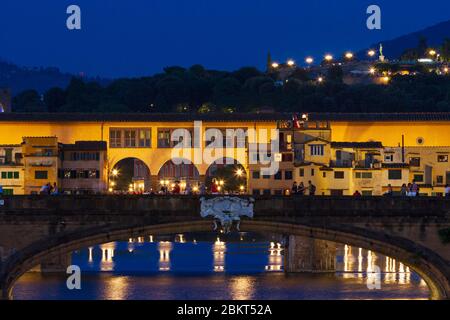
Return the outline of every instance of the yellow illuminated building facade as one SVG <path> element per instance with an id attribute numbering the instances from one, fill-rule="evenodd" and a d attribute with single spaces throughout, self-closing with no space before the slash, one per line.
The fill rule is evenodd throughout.
<path id="1" fill-rule="evenodd" d="M 150 177 L 138 181 L 139 186 L 146 183 L 145 190 L 159 190 L 164 166 L 174 158 L 198 157 L 209 142 L 203 139 L 199 142 L 180 139 L 186 145 L 174 155 L 174 143 L 170 138 L 174 131 L 181 128 L 204 135 L 207 128 L 215 128 L 224 132 L 228 129 L 255 129 L 257 134 L 246 138 L 244 147 L 230 149 L 223 154 L 211 154 L 210 159 L 234 158 L 244 166 L 248 180 L 244 191 L 251 194 L 289 194 L 294 181 L 307 185 L 310 180 L 316 187 L 316 195 L 351 195 L 356 191 L 366 195 L 382 195 L 390 184 L 396 193 L 402 186 L 415 180 L 421 187 L 421 193 L 431 195 L 442 195 L 445 184 L 450 183 L 450 168 L 448 160 L 450 153 L 450 114 L 305 114 L 297 125 L 293 123 L 291 114 L 226 114 L 220 115 L 148 114 L 19 114 L 0 114 L 0 172 L 9 172 L 11 167 L 18 166 L 19 176 L 10 180 L 0 177 L 0 183 L 4 189 L 14 189 L 13 194 L 37 193 L 44 182 L 63 184 L 63 169 L 67 169 L 61 161 L 61 145 L 70 145 L 80 141 L 107 142 L 100 166 L 92 164 L 92 176 L 97 169 L 100 173 L 95 173 L 100 181 L 97 192 L 107 192 L 113 168 L 122 160 L 128 158 L 138 159 L 148 168 Z M 260 130 L 280 129 L 280 151 L 273 156 L 281 168 L 276 175 L 264 176 L 260 173 L 262 164 L 248 164 L 249 146 L 259 143 L 270 144 L 273 137 L 258 134 Z M 13 150 L 22 149 L 20 163 L 1 163 L 2 150 L 12 145 Z M 195 164 L 195 177 L 204 182 L 210 163 Z M 15 187 L 8 188 L 8 182 Z M 11 160 L 11 150 L 7 157 Z"/>
<path id="2" fill-rule="evenodd" d="M 20 194 L 24 194 L 24 167 L 22 155 L 22 146 L 19 144 L 13 145 L 9 144 L 7 145 L 0 145 L 0 184 L 3 189 L 3 194 L 8 195 Z"/>
<path id="3" fill-rule="evenodd" d="M 25 136 L 23 139 L 22 147 L 24 166 L 24 190 L 25 194 L 38 194 L 43 186 L 48 183 L 54 185 L 58 179 L 58 138 L 55 136 L 41 137 Z"/>

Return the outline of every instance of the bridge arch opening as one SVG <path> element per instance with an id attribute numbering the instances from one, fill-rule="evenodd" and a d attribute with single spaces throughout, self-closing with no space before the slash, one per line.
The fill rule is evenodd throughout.
<path id="1" fill-rule="evenodd" d="M 186 159 L 180 158 L 176 158 L 178 159 L 169 160 L 164 163 L 161 167 L 158 173 L 159 186 L 161 190 L 174 191 L 177 193 L 182 193 L 190 189 L 199 188 L 200 182 L 200 175 L 198 170 L 196 166 L 190 161 Z"/>
<path id="2" fill-rule="evenodd" d="M 241 193 L 245 193 L 247 189 L 248 175 L 247 171 L 244 166 L 235 159 L 234 158 L 224 157 L 216 160 L 209 166 L 206 172 L 205 182 L 207 189 L 213 192 Z"/>
<path id="3" fill-rule="evenodd" d="M 151 191 L 151 173 L 149 168 L 144 161 L 134 157 L 127 157 L 116 162 L 110 171 L 109 174 L 108 188 L 109 192 L 118 193 L 142 193 Z"/>
<path id="4" fill-rule="evenodd" d="M 450 277 L 447 262 L 428 249 L 417 245 L 405 239 L 384 238 L 377 232 L 363 230 L 350 232 L 346 229 L 334 228 L 313 227 L 301 224 L 246 220 L 241 223 L 241 231 L 246 232 L 273 234 L 292 235 L 335 242 L 369 250 L 394 258 L 419 274 L 429 287 L 432 299 L 450 299 Z M 190 222 L 167 223 L 137 227 L 135 226 L 119 227 L 103 226 L 71 234 L 64 234 L 34 243 L 23 250 L 19 254 L 11 256 L 5 263 L 0 283 L 3 298 L 11 299 L 14 284 L 23 274 L 45 260 L 54 258 L 64 253 L 69 253 L 84 248 L 103 243 L 118 241 L 125 241 L 130 238 L 137 238 L 143 235 L 159 235 L 196 232 L 211 232 L 212 224 L 210 220 L 199 220 Z M 418 248 L 422 254 L 417 254 Z"/>

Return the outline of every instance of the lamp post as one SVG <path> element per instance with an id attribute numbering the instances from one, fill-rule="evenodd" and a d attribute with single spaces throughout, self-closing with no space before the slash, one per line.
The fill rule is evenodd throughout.
<path id="1" fill-rule="evenodd" d="M 438 60 L 439 55 L 436 50 L 432 49 L 431 48 L 428 52 L 428 55 L 434 60 Z"/>
<path id="2" fill-rule="evenodd" d="M 109 175 L 108 176 L 108 190 L 109 192 L 113 192 L 116 185 L 115 179 L 116 179 L 119 174 L 119 173 L 118 169 L 113 169 Z M 112 177 L 112 181 L 111 179 Z"/>

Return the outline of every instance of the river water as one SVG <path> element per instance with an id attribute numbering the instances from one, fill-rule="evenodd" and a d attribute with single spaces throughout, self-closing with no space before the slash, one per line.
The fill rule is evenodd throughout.
<path id="1" fill-rule="evenodd" d="M 74 252 L 71 261 L 82 269 L 81 290 L 69 290 L 66 285 L 66 277 L 59 275 L 45 275 L 38 272 L 29 272 L 18 281 L 13 290 L 14 299 L 178 299 L 428 299 L 429 291 L 424 281 L 415 273 L 398 261 L 363 249 L 338 244 L 337 257 L 337 272 L 333 274 L 306 274 L 284 275 L 282 247 L 273 242 L 241 238 L 241 241 L 225 242 L 220 239 L 214 241 L 189 239 L 189 242 L 181 235 L 176 235 L 171 241 L 155 239 L 151 237 L 132 239 L 128 242 L 117 242 L 99 245 Z M 381 276 L 373 272 L 380 268 Z"/>

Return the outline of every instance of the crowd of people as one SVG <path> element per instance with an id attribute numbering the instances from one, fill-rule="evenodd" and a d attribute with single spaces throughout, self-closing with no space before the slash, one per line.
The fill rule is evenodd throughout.
<path id="1" fill-rule="evenodd" d="M 303 182 L 300 182 L 300 184 L 297 184 L 297 182 L 294 182 L 292 187 L 291 190 L 291 194 L 294 195 L 309 195 L 314 196 L 316 191 L 316 187 L 309 179 L 307 187 L 305 186 Z"/>
<path id="2" fill-rule="evenodd" d="M 217 180 L 213 178 L 209 191 L 204 182 L 199 185 L 193 187 L 189 182 L 184 186 L 183 190 L 181 186 L 180 181 L 176 181 L 172 184 L 170 190 L 168 185 L 161 185 L 160 189 L 158 194 L 165 195 L 171 194 L 176 195 L 180 194 L 189 195 L 197 194 L 202 195 L 210 194 L 214 195 L 219 194 L 230 194 L 230 192 L 222 189 L 222 190 Z M 231 194 L 240 194 L 238 191 Z"/>
<path id="3" fill-rule="evenodd" d="M 180 181 L 175 181 L 175 182 L 170 190 L 168 185 L 161 185 L 161 187 L 158 193 L 158 194 L 165 195 L 171 194 L 176 195 L 182 194 L 189 195 L 196 194 L 194 193 L 206 194 L 206 188 L 204 184 L 203 183 L 198 187 L 192 187 L 191 183 L 187 183 L 183 191 L 181 187 Z"/>
<path id="4" fill-rule="evenodd" d="M 400 190 L 400 196 L 402 196 L 415 197 L 420 195 L 419 190 L 420 192 L 420 188 L 418 185 L 414 179 L 412 183 L 408 183 L 408 184 L 409 185 L 403 184 Z M 389 183 L 387 192 L 384 194 L 387 196 L 393 196 L 394 192 L 392 187 Z"/>
<path id="5" fill-rule="evenodd" d="M 157 193 L 152 190 L 149 192 L 132 192 L 132 194 L 145 194 L 176 195 L 192 195 L 197 194 L 201 195 L 212 194 L 221 194 L 218 184 L 213 182 L 209 191 L 204 183 L 202 183 L 198 186 L 193 187 L 190 183 L 186 183 L 184 189 L 181 188 L 180 181 L 175 181 L 170 190 L 168 185 L 162 185 L 160 189 Z M 290 191 L 290 195 L 309 195 L 314 196 L 316 192 L 316 186 L 310 181 L 308 181 L 308 185 L 305 186 L 303 182 L 298 183 L 294 182 Z M 414 179 L 412 183 L 403 184 L 400 190 L 399 196 L 416 197 L 420 195 L 420 188 Z M 44 195 L 58 195 L 59 191 L 56 183 L 51 184 L 49 181 L 41 187 L 39 194 Z M 387 192 L 383 196 L 394 196 L 395 194 L 393 187 L 389 184 L 387 188 Z M 450 198 L 450 185 L 446 183 L 444 191 L 444 196 Z M 362 195 L 357 189 L 352 195 L 358 197 Z M 0 196 L 3 195 L 3 187 L 0 183 Z M 225 192 L 223 193 L 230 194 L 229 192 Z M 236 194 L 240 194 L 240 192 L 236 192 Z M 131 192 L 125 192 L 129 194 Z"/>
<path id="6" fill-rule="evenodd" d="M 58 189 L 56 182 L 52 185 L 49 181 L 48 183 L 43 185 L 40 190 L 39 193 L 39 194 L 44 195 L 57 195 L 59 194 Z"/>

